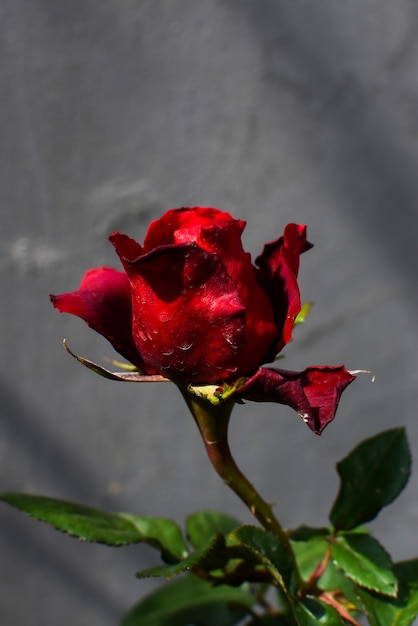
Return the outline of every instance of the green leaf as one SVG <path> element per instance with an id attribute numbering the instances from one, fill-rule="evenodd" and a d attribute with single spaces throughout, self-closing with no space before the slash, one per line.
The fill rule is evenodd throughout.
<path id="1" fill-rule="evenodd" d="M 358 595 L 364 605 L 367 617 L 371 626 L 410 626 L 415 623 L 415 619 L 418 615 L 418 591 L 411 592 L 406 598 L 400 599 L 394 599 L 379 595 L 371 591 L 358 588 Z"/>
<path id="2" fill-rule="evenodd" d="M 225 544 L 225 538 L 222 534 L 218 533 L 202 546 L 189 555 L 187 558 L 176 564 L 159 566 L 142 570 L 135 575 L 139 578 L 162 576 L 169 579 L 181 573 L 198 569 L 208 572 L 219 569 L 224 567 L 231 557 L 228 549 Z"/>
<path id="3" fill-rule="evenodd" d="M 325 603 L 313 598 L 307 597 L 295 604 L 295 611 L 299 626 L 315 626 L 319 625 L 328 626 L 343 626 L 344 623 L 341 618 L 336 609 Z"/>
<path id="4" fill-rule="evenodd" d="M 394 572 L 401 584 L 403 588 L 410 590 L 418 589 L 418 558 L 399 562 L 394 564 L 393 569 Z"/>
<path id="5" fill-rule="evenodd" d="M 331 547 L 331 556 L 336 567 L 343 570 L 346 576 L 362 587 L 390 596 L 396 596 L 398 587 L 396 578 L 391 569 L 391 562 L 390 557 L 376 539 L 365 533 L 354 533 L 339 535 Z"/>
<path id="6" fill-rule="evenodd" d="M 180 529 L 173 521 L 159 518 L 143 517 L 126 514 L 107 513 L 82 505 L 46 497 L 12 493 L 0 494 L 0 499 L 23 512 L 38 520 L 48 523 L 57 529 L 82 540 L 116 546 L 144 542 L 161 550 L 165 556 L 173 560 L 179 560 L 187 554 L 187 547 L 181 535 Z"/>
<path id="7" fill-rule="evenodd" d="M 415 622 L 415 619 L 418 615 L 418 590 L 411 593 L 408 599 L 406 606 L 398 611 L 394 618 L 393 622 L 393 626 L 409 626 Z"/>
<path id="8" fill-rule="evenodd" d="M 392 599 L 372 592 L 365 589 L 359 588 L 357 593 L 364 606 L 368 620 L 371 626 L 393 626 L 395 616 L 398 611 L 398 609 L 392 601 Z"/>
<path id="9" fill-rule="evenodd" d="M 310 576 L 318 565 L 324 559 L 328 546 L 327 540 L 324 537 L 318 536 L 306 541 L 292 541 L 291 544 L 294 551 L 301 576 L 304 580 L 308 580 Z"/>
<path id="10" fill-rule="evenodd" d="M 397 577 L 400 585 L 400 591 L 398 595 L 398 605 L 400 609 L 396 615 L 393 624 L 396 626 L 410 626 L 418 615 L 418 559 L 414 559 L 407 561 L 396 563 L 393 568 L 394 573 Z"/>
<path id="11" fill-rule="evenodd" d="M 258 527 L 250 526 L 243 526 L 232 532 L 229 537 L 230 539 L 246 546 L 259 556 L 261 563 L 266 566 L 273 575 L 277 582 L 286 590 L 290 588 L 294 572 L 293 563 L 291 556 L 279 539 L 270 533 Z"/>
<path id="12" fill-rule="evenodd" d="M 220 533 L 227 535 L 232 532 L 235 528 L 241 526 L 241 523 L 233 517 L 219 512 L 207 511 L 201 511 L 188 516 L 186 520 L 186 532 L 189 540 L 193 547 L 197 548 L 211 539 L 215 534 Z"/>
<path id="13" fill-rule="evenodd" d="M 410 475 L 411 459 L 409 448 L 404 428 L 396 428 L 384 432 L 359 444 L 347 457 L 337 464 L 337 469 L 341 479 L 340 489 L 330 514 L 330 519 L 335 528 L 346 530 L 352 529 L 375 518 L 381 509 L 393 501 L 400 493 L 406 485 Z"/>
<path id="14" fill-rule="evenodd" d="M 399 590 L 397 598 L 388 598 L 364 589 L 359 589 L 358 594 L 365 607 L 367 616 L 371 626 L 386 626 L 389 624 L 392 626 L 410 626 L 418 615 L 418 559 L 398 563 L 393 566 L 393 570 L 399 582 Z"/>
<path id="15" fill-rule="evenodd" d="M 169 561 L 178 561 L 186 558 L 189 552 L 189 548 L 186 544 L 179 526 L 171 519 L 148 517 L 125 513 L 120 513 L 119 517 L 129 521 L 138 532 L 144 542 L 151 546 L 161 550 L 164 560 Z"/>
<path id="16" fill-rule="evenodd" d="M 226 537 L 220 533 L 213 536 L 185 559 L 179 563 L 154 567 L 142 570 L 135 575 L 140 578 L 161 576 L 169 579 L 187 571 L 210 576 L 221 584 L 230 584 L 234 586 L 244 581 L 253 582 L 259 581 L 270 582 L 282 588 L 287 595 L 286 586 L 278 567 L 288 566 L 289 554 L 285 554 L 286 559 L 283 563 L 278 554 L 284 550 L 278 539 L 259 528 L 251 527 L 241 527 Z"/>
<path id="17" fill-rule="evenodd" d="M 254 603 L 255 599 L 249 592 L 247 586 L 240 588 L 235 588 L 223 585 L 214 587 L 192 575 L 188 575 L 170 583 L 149 595 L 137 604 L 125 617 L 122 621 L 121 626 L 187 626 L 191 624 L 198 626 L 231 626 L 241 620 Z"/>
<path id="18" fill-rule="evenodd" d="M 320 537 L 326 537 L 331 534 L 329 529 L 324 527 L 310 527 L 306 525 L 302 525 L 290 531 L 289 532 L 289 538 L 293 541 L 301 541 L 301 542 L 310 540 L 311 538 Z"/>
<path id="19" fill-rule="evenodd" d="M 281 617 L 277 615 L 265 615 L 261 616 L 257 615 L 257 617 L 253 620 L 251 620 L 247 625 L 247 621 L 244 626 L 290 626 L 289 620 L 287 616 L 285 617 Z M 296 622 L 292 622 L 292 626 Z"/>

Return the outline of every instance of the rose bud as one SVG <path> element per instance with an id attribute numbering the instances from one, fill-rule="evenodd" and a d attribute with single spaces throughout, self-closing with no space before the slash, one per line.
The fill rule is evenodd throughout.
<path id="1" fill-rule="evenodd" d="M 316 367 L 299 373 L 260 367 L 273 359 L 291 339 L 295 319 L 302 307 L 297 279 L 300 255 L 313 246 L 306 240 L 306 226 L 287 224 L 282 237 L 266 245 L 254 265 L 242 246 L 241 235 L 246 223 L 216 209 L 195 207 L 170 210 L 150 225 L 142 246 L 126 235 L 115 232 L 109 237 L 121 261 L 124 272 L 104 267 L 87 271 L 77 291 L 50 297 L 57 310 L 80 316 L 92 328 L 107 338 L 116 350 L 146 375 L 160 375 L 183 387 L 190 385 L 236 384 L 235 397 L 259 401 L 273 401 L 292 406 L 318 434 L 334 416 L 342 390 L 355 378 L 343 367 Z"/>

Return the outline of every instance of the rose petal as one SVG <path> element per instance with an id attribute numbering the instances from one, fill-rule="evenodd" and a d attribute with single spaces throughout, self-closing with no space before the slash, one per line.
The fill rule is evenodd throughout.
<path id="1" fill-rule="evenodd" d="M 296 372 L 266 368 L 260 368 L 256 374 L 247 380 L 243 386 L 238 388 L 236 395 L 243 399 L 252 400 L 258 402 L 275 402 L 289 406 L 295 410 L 316 434 L 321 434 L 323 430 L 334 418 L 341 394 L 344 390 L 356 377 L 346 370 L 344 366 L 312 366 L 301 372 Z"/>
<path id="2" fill-rule="evenodd" d="M 132 335 L 132 315 L 131 294 L 129 280 L 125 273 L 106 267 L 102 267 L 88 270 L 84 276 L 77 291 L 56 295 L 49 295 L 55 308 L 62 312 L 70 313 L 81 318 L 93 329 L 108 339 L 115 349 L 127 359 L 141 369 L 150 373 L 149 368 L 145 368 L 143 361 L 134 343 Z"/>
<path id="3" fill-rule="evenodd" d="M 215 382 L 229 377 L 237 371 L 237 356 L 245 343 L 246 336 L 245 321 L 245 309 L 235 285 L 228 275 L 218 256 L 204 251 L 195 242 L 158 247 L 149 253 L 134 259 L 126 257 L 126 237 L 115 233 L 110 239 L 119 255 L 130 280 L 133 297 L 133 335 L 136 344 L 145 361 L 166 377 L 187 382 Z"/>
<path id="4" fill-rule="evenodd" d="M 290 223 L 285 227 L 283 236 L 272 242 L 265 244 L 263 251 L 256 259 L 256 265 L 265 273 L 271 277 L 275 274 L 279 266 L 284 262 L 297 278 L 298 275 L 300 254 L 312 248 L 314 245 L 307 241 L 306 236 L 307 226 Z"/>
<path id="5" fill-rule="evenodd" d="M 256 260 L 256 264 L 259 268 L 259 279 L 260 283 L 269 296 L 273 308 L 276 325 L 281 331 L 280 339 L 270 352 L 267 360 L 272 360 L 291 339 L 295 319 L 301 308 L 300 294 L 297 279 L 299 268 L 299 257 L 301 253 L 310 249 L 313 245 L 306 240 L 306 226 L 291 223 L 286 226 L 282 237 L 265 245 L 262 253 Z"/>
<path id="6" fill-rule="evenodd" d="M 224 227 L 228 224 L 233 224 L 239 228 L 239 234 L 241 234 L 245 226 L 245 222 L 241 220 L 236 220 L 229 214 L 214 208 L 203 208 L 199 207 L 189 208 L 173 209 L 168 211 L 160 218 L 151 223 L 144 241 L 144 252 L 148 252 L 162 245 L 170 245 L 176 243 L 184 243 L 193 241 L 199 244 L 202 248 L 207 249 L 199 239 L 202 228 L 207 226 L 216 225 Z"/>
<path id="7" fill-rule="evenodd" d="M 229 276 L 237 286 L 238 291 L 246 311 L 246 320 L 247 338 L 244 350 L 239 354 L 239 375 L 252 374 L 261 364 L 266 362 L 271 351 L 277 344 L 280 334 L 273 315 L 273 308 L 267 294 L 258 282 L 256 272 L 251 260 L 251 255 L 243 250 L 241 239 L 242 227 L 237 221 L 226 222 L 222 224 L 212 224 L 203 228 L 198 243 L 203 249 L 214 252 L 220 256 Z"/>
<path id="8" fill-rule="evenodd" d="M 148 253 L 169 246 L 195 243 L 204 251 L 217 256 L 232 281 L 241 300 L 241 306 L 245 307 L 245 327 L 246 339 L 242 342 L 233 366 L 228 367 L 229 373 L 228 378 L 234 372 L 239 376 L 253 374 L 277 345 L 280 334 L 273 316 L 273 310 L 268 296 L 259 284 L 256 275 L 256 271 L 251 261 L 251 256 L 242 248 L 241 235 L 246 223 L 241 220 L 236 220 L 228 213 L 212 208 L 207 209 L 196 207 L 191 209 L 186 208 L 170 210 L 159 219 L 151 223 L 142 247 L 127 236 L 114 233 L 110 240 L 115 243 L 114 235 L 118 238 L 118 249 L 123 251 L 122 256 L 132 264 Z M 176 276 L 171 279 L 171 287 L 175 288 Z M 166 298 L 170 286 L 165 286 Z M 214 376 L 220 375 L 215 371 Z"/>

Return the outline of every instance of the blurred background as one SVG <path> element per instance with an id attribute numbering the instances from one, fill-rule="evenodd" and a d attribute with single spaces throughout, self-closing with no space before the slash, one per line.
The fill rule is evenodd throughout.
<path id="1" fill-rule="evenodd" d="M 64 336 L 74 351 L 102 363 L 115 356 L 109 344 L 78 319 L 54 312 L 47 294 L 75 290 L 87 267 L 120 265 L 107 236 L 116 228 L 142 242 L 148 223 L 173 206 L 217 206 L 248 222 L 244 237 L 245 247 L 256 257 L 265 242 L 277 238 L 288 221 L 306 223 L 314 249 L 302 257 L 300 280 L 303 301 L 315 302 L 307 323 L 296 330 L 281 366 L 292 370 L 325 363 L 372 370 L 377 380 L 363 374 L 343 395 L 336 420 L 317 438 L 287 406 L 249 403 L 234 410 L 230 444 L 239 464 L 268 501 L 275 501 L 277 514 L 285 526 L 324 525 L 339 484 L 334 464 L 362 439 L 387 428 L 406 425 L 414 457 L 418 458 L 417 210 L 418 186 L 418 4 L 412 0 L 279 0 L 177 1 L 117 0 L 2 0 L 0 7 L 1 50 L 0 65 L 0 279 L 1 283 L 0 438 L 0 490 L 31 492 L 76 501 L 105 509 L 174 518 L 181 523 L 190 511 L 221 508 L 249 523 L 252 517 L 214 473 L 207 460 L 195 426 L 174 385 L 126 385 L 101 379 L 72 360 L 61 347 Z M 2 624 L 114 626 L 126 611 L 152 584 L 134 579 L 134 571 L 158 563 L 158 555 L 145 546 L 114 549 L 77 542 L 2 505 L 0 509 L 0 620 Z M 418 472 L 403 495 L 373 523 L 374 531 L 396 560 L 418 555 Z"/>

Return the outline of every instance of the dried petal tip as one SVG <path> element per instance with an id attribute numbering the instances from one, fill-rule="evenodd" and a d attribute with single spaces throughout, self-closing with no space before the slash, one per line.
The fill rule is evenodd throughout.
<path id="1" fill-rule="evenodd" d="M 357 376 L 358 374 L 362 374 L 362 373 L 371 375 L 372 379 L 371 378 L 371 382 L 375 382 L 376 377 L 374 373 L 368 370 L 360 369 L 362 370 L 350 370 L 349 373 L 354 376 Z"/>

